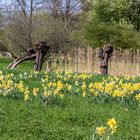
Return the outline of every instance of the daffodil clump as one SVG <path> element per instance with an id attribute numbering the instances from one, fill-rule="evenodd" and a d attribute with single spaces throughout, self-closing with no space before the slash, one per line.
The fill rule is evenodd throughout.
<path id="1" fill-rule="evenodd" d="M 97 127 L 95 133 L 93 134 L 93 138 L 91 139 L 97 140 L 95 139 L 104 138 L 109 140 L 113 134 L 115 134 L 117 130 L 117 123 L 115 119 L 113 118 L 110 119 L 108 119 L 107 124 L 108 125 L 104 126 L 103 125 L 99 127 Z"/>
<path id="2" fill-rule="evenodd" d="M 127 106 L 129 109 L 130 105 L 135 107 L 140 104 L 140 83 L 138 79 L 137 81 L 137 77 L 131 76 L 118 77 L 114 76 L 102 77 L 100 75 L 99 79 L 98 76 L 92 74 L 88 74 L 82 73 L 81 74 L 69 72 L 53 72 L 49 73 L 47 72 L 43 73 L 33 72 L 27 73 L 27 72 L 20 74 L 17 75 L 12 73 L 7 73 L 0 71 L 0 94 L 6 96 L 11 96 L 15 97 L 19 99 L 22 99 L 27 102 L 36 98 L 39 98 L 44 101 L 45 100 L 51 100 L 55 98 L 60 99 L 60 100 L 66 97 L 67 96 L 87 98 L 97 102 L 106 102 L 117 101 L 117 102 Z M 38 85 L 31 87 L 29 86 L 31 85 L 26 83 L 30 81 L 33 81 L 38 83 Z"/>

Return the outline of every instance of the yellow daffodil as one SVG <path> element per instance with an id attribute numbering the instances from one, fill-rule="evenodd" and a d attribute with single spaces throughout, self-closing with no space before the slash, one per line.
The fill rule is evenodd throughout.
<path id="1" fill-rule="evenodd" d="M 60 97 L 61 99 L 64 98 L 64 94 L 60 94 Z"/>
<path id="2" fill-rule="evenodd" d="M 34 88 L 33 91 L 33 95 L 37 96 L 39 92 L 39 88 Z"/>
<path id="3" fill-rule="evenodd" d="M 100 126 L 102 127 L 98 127 L 97 126 L 96 131 L 101 137 L 106 131 L 106 127 Z"/>
<path id="4" fill-rule="evenodd" d="M 84 91 L 82 94 L 83 98 L 84 97 L 86 96 L 86 92 Z"/>
<path id="5" fill-rule="evenodd" d="M 24 101 L 25 101 L 29 100 L 29 97 L 27 93 L 24 97 Z"/>
<path id="6" fill-rule="evenodd" d="M 136 100 L 139 101 L 140 101 L 140 94 L 139 94 L 135 96 Z"/>
<path id="7" fill-rule="evenodd" d="M 117 122 L 116 121 L 113 117 L 112 119 L 109 119 L 107 123 L 108 124 L 110 128 L 112 128 L 116 127 Z"/>
<path id="8" fill-rule="evenodd" d="M 112 126 L 111 131 L 112 136 L 117 130 L 116 127 L 117 129 L 116 125 L 115 127 L 113 127 Z"/>

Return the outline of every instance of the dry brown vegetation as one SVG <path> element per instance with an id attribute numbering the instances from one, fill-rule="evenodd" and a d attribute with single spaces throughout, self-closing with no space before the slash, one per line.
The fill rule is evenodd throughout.
<path id="1" fill-rule="evenodd" d="M 65 54 L 58 54 L 53 56 L 50 60 L 52 65 L 51 64 L 52 69 L 58 69 L 66 71 L 80 72 L 93 73 L 99 73 L 100 64 L 98 56 L 98 49 L 96 49 L 96 50 L 89 47 L 90 48 L 83 49 L 85 48 L 74 48 L 70 50 L 68 50 Z M 115 50 L 113 55 L 109 62 L 109 74 L 114 75 L 120 75 L 118 76 L 125 75 L 139 75 L 140 73 L 140 50 L 133 51 L 129 50 L 126 49 L 126 50 L 119 51 L 121 50 Z"/>

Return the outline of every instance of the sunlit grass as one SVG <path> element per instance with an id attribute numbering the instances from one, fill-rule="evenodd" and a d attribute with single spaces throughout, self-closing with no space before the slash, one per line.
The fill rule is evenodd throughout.
<path id="1" fill-rule="evenodd" d="M 6 96 L 0 95 L 0 132 L 2 140 L 8 140 L 31 139 L 39 140 L 43 139 L 50 140 L 91 140 L 97 126 L 106 125 L 106 121 L 110 118 L 115 118 L 117 121 L 117 129 L 116 133 L 112 136 L 111 140 L 131 140 L 129 139 L 140 140 L 140 114 L 136 107 L 132 108 L 126 105 L 120 104 L 114 100 L 100 101 L 100 102 L 93 100 L 87 96 L 86 97 L 80 96 L 66 96 L 61 99 L 55 99 L 46 103 L 42 99 L 37 96 L 28 101 L 23 101 L 25 100 L 15 96 Z M 31 70 L 33 70 L 33 62 L 26 62 L 22 64 L 15 70 L 7 70 L 6 67 L 10 61 L 6 59 L 0 61 L 0 69 L 4 69 L 4 73 L 14 73 L 15 77 L 20 77 L 20 74 L 24 74 L 25 72 L 30 73 Z M 22 80 L 25 86 L 28 86 L 31 92 L 34 87 L 39 88 L 43 93 L 41 78 L 40 76 L 44 74 L 43 71 L 38 77 L 34 77 L 30 79 L 26 78 L 16 78 L 15 82 Z M 98 75 L 94 75 L 93 79 L 89 80 L 89 82 L 101 82 L 104 76 Z M 135 79 L 136 83 L 140 82 L 140 78 L 139 77 Z M 49 73 L 50 75 L 54 75 L 54 73 Z M 132 83 L 131 79 L 129 82 Z M 53 78 L 57 79 L 56 77 Z"/>

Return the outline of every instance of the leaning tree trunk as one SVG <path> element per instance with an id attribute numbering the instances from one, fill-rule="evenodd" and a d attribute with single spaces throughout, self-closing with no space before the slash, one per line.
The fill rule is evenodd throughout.
<path id="1" fill-rule="evenodd" d="M 113 49 L 112 45 L 108 44 L 99 49 L 99 53 L 100 63 L 100 70 L 101 74 L 106 75 L 108 74 L 108 61 L 110 57 L 111 57 L 113 53 Z"/>
<path id="2" fill-rule="evenodd" d="M 35 59 L 36 55 L 34 54 L 31 55 L 22 57 L 20 57 L 18 58 L 13 61 L 7 68 L 10 69 L 14 69 L 22 62 L 29 60 Z"/>

